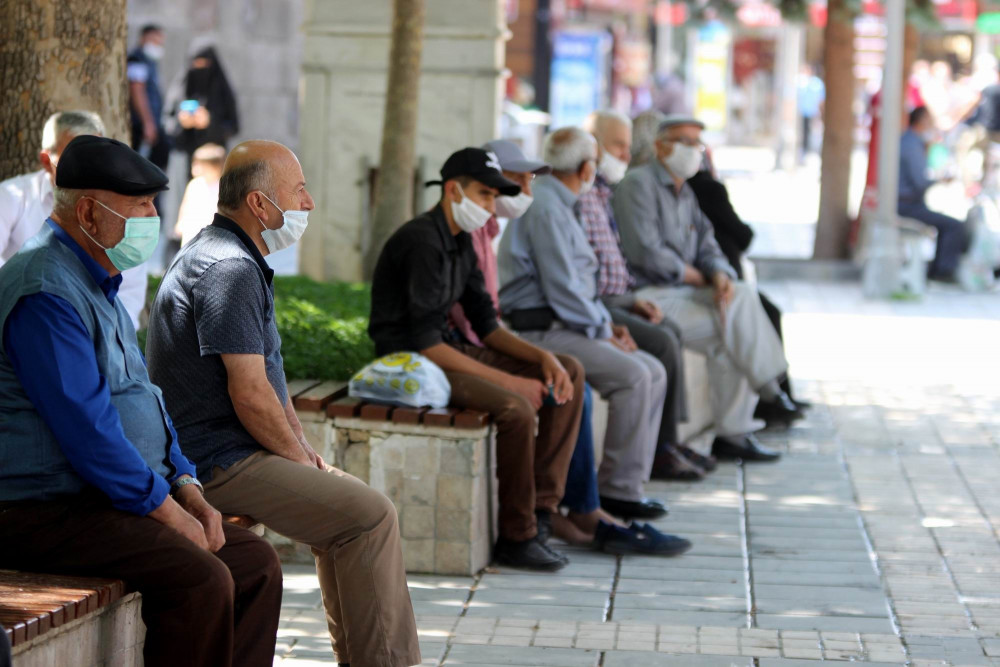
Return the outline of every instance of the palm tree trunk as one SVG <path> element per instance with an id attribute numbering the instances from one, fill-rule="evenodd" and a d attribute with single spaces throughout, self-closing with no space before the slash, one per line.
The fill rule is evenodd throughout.
<path id="1" fill-rule="evenodd" d="M 127 52 L 126 0 L 0 0 L 0 77 L 5 101 L 0 106 L 0 180 L 37 169 L 43 124 L 53 112 L 69 110 L 91 110 L 101 115 L 110 136 L 127 141 L 127 89 L 125 66 Z"/>
<path id="2" fill-rule="evenodd" d="M 851 157 L 854 141 L 854 120 L 853 107 L 855 84 L 853 67 L 854 51 L 854 17 L 844 0 L 829 0 L 827 22 L 824 34 L 824 71 L 827 94 L 824 110 L 824 131 L 822 157 L 820 202 L 814 253 L 815 259 L 839 259 L 847 256 L 850 227 L 848 207 Z"/>
<path id="3" fill-rule="evenodd" d="M 379 255 L 386 241 L 396 229 L 412 217 L 413 194 L 421 60 L 425 17 L 425 0 L 393 0 L 393 25 L 379 171 L 375 187 L 375 201 L 370 245 L 365 255 L 364 274 L 367 279 L 371 278 Z"/>

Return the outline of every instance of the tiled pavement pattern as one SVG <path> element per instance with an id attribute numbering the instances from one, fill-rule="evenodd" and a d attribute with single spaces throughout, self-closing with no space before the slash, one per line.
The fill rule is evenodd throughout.
<path id="1" fill-rule="evenodd" d="M 492 568 L 475 578 L 409 577 L 426 665 L 643 666 L 647 665 L 798 667 L 825 661 L 853 661 L 871 665 L 1000 665 L 1000 455 L 1000 295 L 973 296 L 936 288 L 922 303 L 872 303 L 863 301 L 853 285 L 782 283 L 765 287 L 786 309 L 786 338 L 800 395 L 816 403 L 807 420 L 788 431 L 765 433 L 767 442 L 788 452 L 779 464 L 725 465 L 701 484 L 650 484 L 649 494 L 667 499 L 672 511 L 659 527 L 693 538 L 694 549 L 680 558 L 611 557 L 580 549 L 569 550 L 572 564 L 555 576 Z M 275 665 L 333 664 L 315 576 L 308 568 L 286 567 L 286 598 Z"/>

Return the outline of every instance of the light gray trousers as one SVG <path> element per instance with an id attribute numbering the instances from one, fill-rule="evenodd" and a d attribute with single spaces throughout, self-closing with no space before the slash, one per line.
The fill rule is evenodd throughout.
<path id="1" fill-rule="evenodd" d="M 595 340 L 569 330 L 556 328 L 548 331 L 521 332 L 524 339 L 556 353 L 574 356 L 583 365 L 587 382 L 609 403 L 608 421 L 603 454 L 598 473 L 598 487 L 601 495 L 620 500 L 637 501 L 643 497 L 644 482 L 648 480 L 655 453 L 667 386 L 666 372 L 662 364 L 653 356 L 641 351 L 625 353 L 606 340 Z"/>
<path id="2" fill-rule="evenodd" d="M 685 346 L 706 355 L 713 412 L 717 436 L 739 436 L 763 428 L 763 423 L 752 418 L 758 399 L 755 390 L 783 375 L 788 368 L 781 343 L 761 304 L 756 289 L 741 281 L 734 281 L 734 298 L 727 308 L 724 322 L 715 304 L 712 288 L 678 287 L 648 287 L 637 291 L 637 297 L 655 302 L 667 318 L 679 325 Z"/>

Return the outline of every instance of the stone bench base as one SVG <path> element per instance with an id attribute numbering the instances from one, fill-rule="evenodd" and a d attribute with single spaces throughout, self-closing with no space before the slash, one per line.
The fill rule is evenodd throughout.
<path id="1" fill-rule="evenodd" d="M 496 504 L 494 479 L 495 467 L 492 457 L 492 428 L 465 429 L 366 421 L 358 418 L 336 418 L 333 424 L 337 455 L 345 471 L 361 479 L 391 499 L 398 511 L 406 571 L 458 575 L 473 575 L 488 564 L 495 535 Z"/>

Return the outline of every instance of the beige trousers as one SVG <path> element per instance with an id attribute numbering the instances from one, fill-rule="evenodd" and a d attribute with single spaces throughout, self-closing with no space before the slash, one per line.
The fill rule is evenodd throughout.
<path id="1" fill-rule="evenodd" d="M 759 430 L 765 424 L 752 418 L 758 401 L 756 391 L 770 381 L 778 379 L 788 370 L 781 341 L 762 306 L 756 288 L 741 281 L 733 281 L 734 295 L 723 320 L 714 303 L 713 289 L 687 286 L 643 288 L 637 292 L 637 297 L 652 301 L 660 307 L 665 317 L 679 326 L 685 346 L 706 355 L 716 433 L 721 436 L 737 436 Z"/>
<path id="2" fill-rule="evenodd" d="M 354 477 L 336 469 L 324 472 L 266 452 L 258 452 L 224 470 L 215 467 L 212 480 L 204 485 L 207 500 L 222 513 L 247 514 L 279 534 L 312 547 L 333 647 L 339 663 L 351 663 L 353 667 L 406 667 L 421 663 L 416 627 L 403 564 L 396 511 L 390 500 Z"/>

